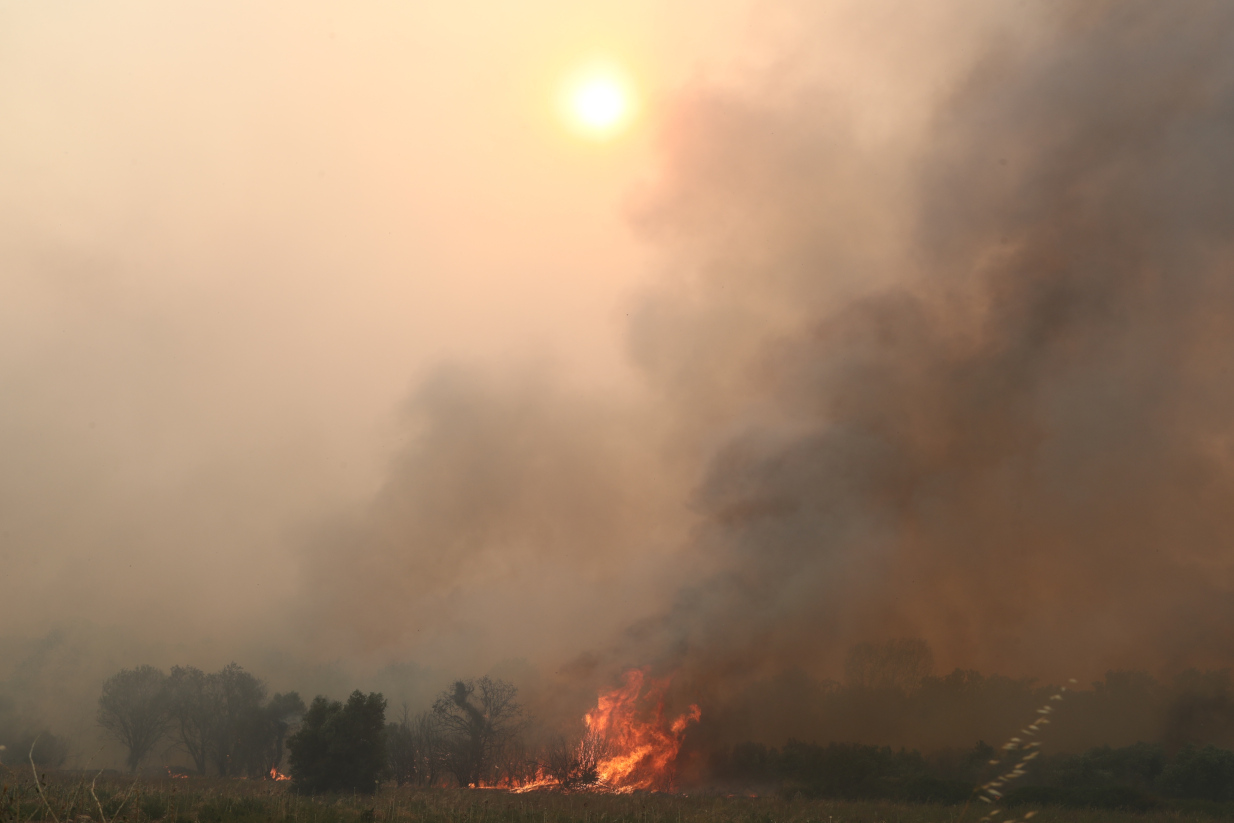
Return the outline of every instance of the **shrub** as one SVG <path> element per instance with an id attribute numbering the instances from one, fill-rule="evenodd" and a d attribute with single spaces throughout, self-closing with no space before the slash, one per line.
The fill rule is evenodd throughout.
<path id="1" fill-rule="evenodd" d="M 380 693 L 372 693 L 366 696 L 355 690 L 345 704 L 320 697 L 315 698 L 304 717 L 301 729 L 288 740 L 289 762 L 294 789 L 300 793 L 347 792 L 374 793 L 386 766 L 385 722 L 384 715 L 386 701 Z"/>
<path id="2" fill-rule="evenodd" d="M 1234 752 L 1210 745 L 1202 748 L 1188 747 L 1179 752 L 1173 763 L 1166 767 L 1162 773 L 1159 783 L 1163 792 L 1168 796 L 1181 797 L 1219 802 L 1234 801 Z"/>

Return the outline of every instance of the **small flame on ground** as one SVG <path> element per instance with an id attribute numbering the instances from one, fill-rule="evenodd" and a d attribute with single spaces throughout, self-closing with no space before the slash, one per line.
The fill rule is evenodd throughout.
<path id="1" fill-rule="evenodd" d="M 278 771 L 277 767 L 272 767 L 269 774 L 271 779 L 277 781 L 285 781 L 292 779 L 288 776 Z"/>

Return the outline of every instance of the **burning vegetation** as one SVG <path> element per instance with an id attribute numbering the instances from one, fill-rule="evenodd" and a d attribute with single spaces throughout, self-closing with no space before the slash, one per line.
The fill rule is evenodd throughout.
<path id="1" fill-rule="evenodd" d="M 603 740 L 607 755 L 598 761 L 596 768 L 596 784 L 620 791 L 644 789 L 671 788 L 676 760 L 687 728 L 698 721 L 701 715 L 698 705 L 691 705 L 686 712 L 669 721 L 665 715 L 664 693 L 668 680 L 651 681 L 644 689 L 645 671 L 631 670 L 626 673 L 624 686 L 600 696 L 595 709 L 584 716 L 589 738 Z"/>
<path id="2" fill-rule="evenodd" d="M 698 705 L 691 705 L 686 712 L 671 719 L 666 715 L 664 694 L 669 680 L 648 679 L 645 670 L 634 669 L 625 672 L 623 685 L 599 696 L 595 707 L 583 717 L 585 731 L 576 742 L 559 736 L 548 744 L 531 780 L 507 784 L 515 791 L 550 788 L 628 793 L 636 791 L 668 791 L 674 788 L 676 762 L 687 728 L 698 721 L 701 715 Z"/>
<path id="3" fill-rule="evenodd" d="M 542 789 L 576 790 L 628 793 L 636 791 L 670 791 L 675 787 L 676 763 L 687 729 L 702 715 L 698 706 L 692 705 L 680 716 L 667 713 L 665 695 L 670 680 L 650 678 L 644 669 L 631 669 L 624 673 L 621 686 L 599 695 L 595 706 L 582 717 L 581 730 L 577 735 L 556 734 L 529 750 L 522 738 L 526 723 L 513 686 L 500 680 L 458 681 L 437 699 L 431 712 L 391 725 L 389 732 L 392 772 L 399 783 L 437 785 L 450 776 L 461 786 L 524 792 Z"/>

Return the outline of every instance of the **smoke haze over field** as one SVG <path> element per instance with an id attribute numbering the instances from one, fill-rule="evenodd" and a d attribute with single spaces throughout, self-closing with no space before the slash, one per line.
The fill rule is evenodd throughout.
<path id="1" fill-rule="evenodd" d="M 569 14 L 548 34 L 532 25 L 562 12 L 551 2 L 513 23 L 480 3 L 475 18 L 270 7 L 255 16 L 203 7 L 194 19 L 133 4 L 108 21 L 5 10 L 0 111 L 21 127 L 0 140 L 0 290 L 0 531 L 7 690 L 27 697 L 67 673 L 83 694 L 73 728 L 88 728 L 100 677 L 138 662 L 216 667 L 235 657 L 282 688 L 341 693 L 357 678 L 395 677 L 419 701 L 446 678 L 506 667 L 540 692 L 583 702 L 625 665 L 677 673 L 677 688 L 724 706 L 754 682 L 795 672 L 836 678 L 853 643 L 903 636 L 928 640 L 940 671 L 960 667 L 1052 678 L 1231 664 L 1234 443 L 1234 8 L 1194 3 L 942 3 L 909 13 L 896 3 L 809 3 L 756 13 L 741 4 Z M 615 146 L 579 148 L 523 110 L 576 44 L 606 26 L 651 80 L 645 128 Z M 75 699 L 67 693 L 26 709 L 50 715 Z M 92 57 L 65 66 L 55 60 L 75 43 Z M 464 50 L 433 51 L 434 33 Z M 676 33 L 696 32 L 677 55 Z"/>

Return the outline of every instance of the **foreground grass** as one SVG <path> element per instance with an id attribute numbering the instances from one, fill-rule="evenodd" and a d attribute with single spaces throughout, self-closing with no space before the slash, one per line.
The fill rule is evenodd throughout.
<path id="1" fill-rule="evenodd" d="M 0 822 L 55 821 L 62 823 L 146 823 L 375 823 L 379 821 L 429 823 L 976 823 L 982 812 L 971 808 L 963 817 L 961 807 L 898 804 L 887 802 L 849 802 L 795 798 L 644 794 L 636 795 L 567 794 L 540 792 L 517 795 L 499 791 L 387 788 L 374 796 L 298 797 L 283 783 L 206 779 L 132 779 L 102 775 L 91 793 L 91 775 L 49 774 L 41 799 L 32 778 L 11 772 L 0 774 Z M 1181 823 L 1212 820 L 1222 809 L 1173 810 L 1137 814 L 1098 810 L 1044 808 L 1033 823 Z"/>

